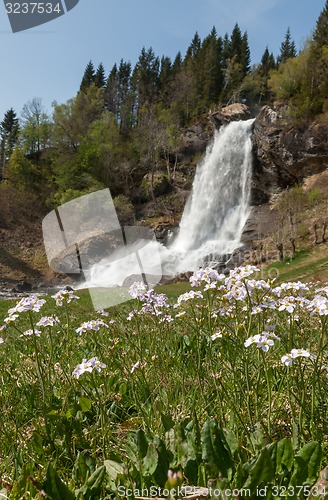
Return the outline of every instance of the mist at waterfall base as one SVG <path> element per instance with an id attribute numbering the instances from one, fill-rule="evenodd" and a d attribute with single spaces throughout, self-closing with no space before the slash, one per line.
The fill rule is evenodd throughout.
<path id="1" fill-rule="evenodd" d="M 213 142 L 207 149 L 206 155 L 197 168 L 190 197 L 187 202 L 180 224 L 178 234 L 169 241 L 166 246 L 154 240 L 140 241 L 118 250 L 95 265 L 86 272 L 86 287 L 103 287 L 122 286 L 126 278 L 133 275 L 159 276 L 173 277 L 181 273 L 195 270 L 221 255 L 229 255 L 241 246 L 241 237 L 244 225 L 250 213 L 249 200 L 252 163 L 252 152 L 251 133 L 253 120 L 232 122 L 216 131 Z"/>

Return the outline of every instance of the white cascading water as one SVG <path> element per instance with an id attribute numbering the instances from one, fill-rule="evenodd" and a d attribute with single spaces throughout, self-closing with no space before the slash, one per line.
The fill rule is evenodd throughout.
<path id="1" fill-rule="evenodd" d="M 229 255 L 241 245 L 242 230 L 250 212 L 249 201 L 252 161 L 252 152 L 251 133 L 253 120 L 232 122 L 215 133 L 214 141 L 208 149 L 204 159 L 197 169 L 191 194 L 184 210 L 177 237 L 167 248 L 156 241 L 145 241 L 136 259 L 134 245 L 130 245 L 96 264 L 87 272 L 87 287 L 109 287 L 122 284 L 126 277 L 140 273 L 140 261 L 144 267 L 143 272 L 150 276 L 155 275 L 175 276 L 179 273 L 198 269 L 205 261 L 217 260 L 224 255 Z"/>
<path id="2" fill-rule="evenodd" d="M 197 169 L 191 195 L 186 205 L 181 221 L 178 235 L 172 245 L 171 250 L 179 255 L 178 271 L 191 270 L 202 264 L 204 257 L 224 255 L 228 255 L 241 245 L 240 241 L 243 228 L 250 212 L 249 201 L 252 164 L 252 148 L 251 135 L 253 120 L 232 122 L 215 133 L 214 142 L 208 150 L 204 159 Z"/>

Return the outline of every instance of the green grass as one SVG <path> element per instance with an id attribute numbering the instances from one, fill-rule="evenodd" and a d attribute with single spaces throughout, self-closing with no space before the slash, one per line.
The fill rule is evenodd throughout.
<path id="1" fill-rule="evenodd" d="M 328 384 L 323 367 L 328 365 L 327 316 L 312 315 L 299 298 L 303 296 L 298 290 L 288 289 L 278 297 L 261 285 L 245 293 L 245 277 L 235 283 L 233 278 L 225 289 L 206 289 L 204 281 L 188 295 L 178 296 L 191 290 L 188 282 L 159 286 L 157 291 L 169 293 L 168 306 L 156 305 L 156 295 L 125 303 L 109 310 L 107 316 L 100 316 L 93 309 L 89 294 L 85 289 L 78 292 L 80 300 L 65 307 L 58 307 L 50 297 L 40 312 L 23 312 L 0 333 L 4 340 L 0 347 L 0 477 L 7 478 L 13 492 L 11 498 L 23 498 L 27 491 L 34 499 L 44 489 L 52 498 L 54 485 L 62 492 L 54 498 L 117 498 L 117 485 L 145 487 L 154 484 L 163 488 L 168 480 L 168 470 L 181 471 L 175 480 L 205 486 L 221 477 L 226 487 L 239 486 L 268 481 L 276 485 L 288 485 L 292 478 L 312 484 L 328 460 L 325 437 L 328 433 L 326 396 Z M 278 268 L 282 276 L 310 266 L 310 257 L 315 270 L 325 257 L 301 253 L 290 264 L 280 263 Z M 296 453 L 300 453 L 313 464 L 312 476 L 297 469 Z M 61 324 L 53 327 L 36 327 L 39 317 L 57 314 Z M 107 323 L 95 331 L 93 325 L 80 334 L 76 330 L 83 322 L 98 318 Z M 278 441 L 286 456 L 283 475 L 275 470 Z M 270 342 L 267 352 L 256 345 L 256 336 L 267 330 Z M 0 325 L 16 301 L 0 302 Z M 295 311 L 278 310 L 284 295 L 296 297 L 287 301 L 295 306 Z M 294 349 L 302 349 L 291 365 L 286 367 L 281 360 Z M 254 306 L 262 304 L 264 298 L 277 304 L 275 308 L 263 308 L 252 315 Z M 40 328 L 41 335 L 21 336 L 26 330 Z M 81 361 L 95 358 L 105 365 L 86 365 Z M 272 464 L 262 478 L 264 458 Z M 72 372 L 79 366 L 80 377 L 75 379 Z M 272 326 L 278 339 L 270 336 Z M 313 297 L 314 291 L 307 291 L 309 298 Z"/>

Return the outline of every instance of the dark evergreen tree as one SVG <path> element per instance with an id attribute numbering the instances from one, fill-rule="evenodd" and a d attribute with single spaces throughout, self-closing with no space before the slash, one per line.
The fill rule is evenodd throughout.
<path id="1" fill-rule="evenodd" d="M 94 83 L 95 79 L 95 73 L 94 66 L 91 60 L 89 62 L 86 67 L 81 83 L 80 87 L 80 91 L 85 91 Z"/>
<path id="2" fill-rule="evenodd" d="M 115 63 L 108 77 L 104 94 L 105 102 L 105 106 L 108 111 L 114 114 L 115 117 L 117 118 L 119 114 L 119 109 L 118 86 L 118 69 L 116 63 Z"/>
<path id="3" fill-rule="evenodd" d="M 223 41 L 222 58 L 223 56 L 223 63 L 225 66 L 228 59 L 229 59 L 231 55 L 230 46 L 230 41 L 228 33 L 227 32 L 224 36 Z"/>
<path id="4" fill-rule="evenodd" d="M 196 32 L 189 47 L 188 48 L 186 53 L 185 62 L 187 62 L 191 59 L 194 60 L 197 56 L 201 48 L 201 40 L 198 34 L 198 32 Z"/>
<path id="5" fill-rule="evenodd" d="M 328 0 L 326 0 L 326 4 L 319 17 L 316 24 L 316 27 L 313 34 L 313 39 L 316 43 L 318 47 L 321 47 L 325 45 L 328 45 Z"/>
<path id="6" fill-rule="evenodd" d="M 271 70 L 274 70 L 276 66 L 275 59 L 273 53 L 269 52 L 268 46 L 267 46 L 262 56 L 260 66 L 261 74 L 267 76 Z"/>
<path id="7" fill-rule="evenodd" d="M 95 85 L 99 88 L 104 88 L 106 85 L 106 79 L 104 66 L 101 62 L 98 67 L 94 77 L 94 81 Z"/>
<path id="8" fill-rule="evenodd" d="M 182 64 L 183 63 L 182 58 L 181 52 L 179 51 L 174 60 L 172 66 L 172 74 L 175 75 L 181 70 Z"/>
<path id="9" fill-rule="evenodd" d="M 295 42 L 292 40 L 291 35 L 290 28 L 288 27 L 285 37 L 285 38 L 281 45 L 280 49 L 280 53 L 278 57 L 277 58 L 277 64 L 286 63 L 287 59 L 296 57 L 297 54 Z"/>
<path id="10" fill-rule="evenodd" d="M 236 23 L 233 29 L 230 41 L 230 47 L 229 45 L 230 53 L 229 55 L 231 59 L 234 56 L 236 56 L 239 62 L 241 60 L 244 47 L 243 39 L 241 31 L 237 23 Z"/>
<path id="11" fill-rule="evenodd" d="M 242 38 L 241 53 L 240 58 L 240 62 L 242 66 L 242 72 L 245 77 L 248 73 L 250 69 L 250 61 L 251 59 L 249 46 L 248 41 L 248 37 L 247 32 L 245 32 Z"/>
<path id="12" fill-rule="evenodd" d="M 1 156 L 0 161 L 1 168 L 0 173 L 0 177 L 2 179 L 5 168 L 6 163 L 9 159 L 13 152 L 18 140 L 19 130 L 19 124 L 17 116 L 13 108 L 10 108 L 5 114 L 3 119 L 0 124 L 0 152 Z"/>
<path id="13" fill-rule="evenodd" d="M 147 51 L 144 46 L 142 50 L 137 63 L 133 71 L 132 82 L 135 94 L 135 102 L 136 114 L 138 115 L 141 109 L 146 103 L 153 104 L 155 100 L 158 90 L 158 82 L 160 62 L 158 56 L 157 58 L 151 46 Z"/>

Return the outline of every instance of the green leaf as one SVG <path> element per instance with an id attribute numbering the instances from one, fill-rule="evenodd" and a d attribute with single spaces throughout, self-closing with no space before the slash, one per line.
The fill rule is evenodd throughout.
<path id="1" fill-rule="evenodd" d="M 165 432 L 167 432 L 174 427 L 174 422 L 171 416 L 172 415 L 166 415 L 162 413 L 161 415 L 161 419 L 163 426 L 165 430 Z"/>
<path id="2" fill-rule="evenodd" d="M 119 463 L 115 462 L 111 460 L 105 460 L 104 462 L 107 472 L 111 479 L 116 480 L 116 478 L 120 475 L 124 475 L 124 467 Z"/>
<path id="3" fill-rule="evenodd" d="M 253 465 L 249 470 L 249 475 L 244 485 L 244 488 L 249 488 L 251 491 L 251 493 L 254 493 L 257 487 L 261 485 L 262 483 L 266 484 L 271 482 L 274 480 L 275 474 L 274 466 L 271 458 L 269 450 L 263 447 L 258 458 Z M 247 466 L 247 464 L 244 465 Z"/>
<path id="4" fill-rule="evenodd" d="M 284 438 L 277 443 L 276 464 L 276 473 L 280 475 L 285 474 L 286 472 L 291 470 L 293 462 L 293 449 L 291 440 L 287 438 Z"/>
<path id="5" fill-rule="evenodd" d="M 223 477 L 230 478 L 234 465 L 230 449 L 224 435 L 223 431 L 219 428 L 214 420 L 210 419 L 206 421 L 202 430 L 202 440 L 203 448 L 202 457 L 210 473 L 215 477 L 218 475 L 222 475 Z"/>
<path id="6" fill-rule="evenodd" d="M 92 406 L 92 401 L 89 399 L 85 397 L 80 397 L 79 400 L 79 404 L 81 408 L 82 412 L 85 412 L 83 413 L 90 411 L 90 410 Z"/>
<path id="7" fill-rule="evenodd" d="M 81 495 L 84 500 L 88 500 L 95 497 L 99 495 L 103 482 L 106 472 L 106 466 L 102 466 L 97 469 L 94 472 L 88 479 L 84 485 L 76 492 L 76 496 Z"/>
<path id="8" fill-rule="evenodd" d="M 152 476 L 155 471 L 157 467 L 158 463 L 158 454 L 154 444 L 150 443 L 148 447 L 147 453 L 142 462 L 143 466 L 143 472 L 145 476 Z"/>
<path id="9" fill-rule="evenodd" d="M 54 500 L 73 500 L 76 498 L 73 492 L 64 484 L 51 464 L 49 464 L 46 476 L 46 480 L 43 487 L 45 492 L 49 498 L 49 499 Z"/>
<path id="10" fill-rule="evenodd" d="M 299 451 L 295 456 L 294 461 L 294 470 L 290 482 L 290 486 L 296 486 L 304 485 L 311 486 L 315 482 L 319 474 L 321 464 L 322 452 L 321 445 L 317 442 L 311 442 L 302 447 Z"/>

